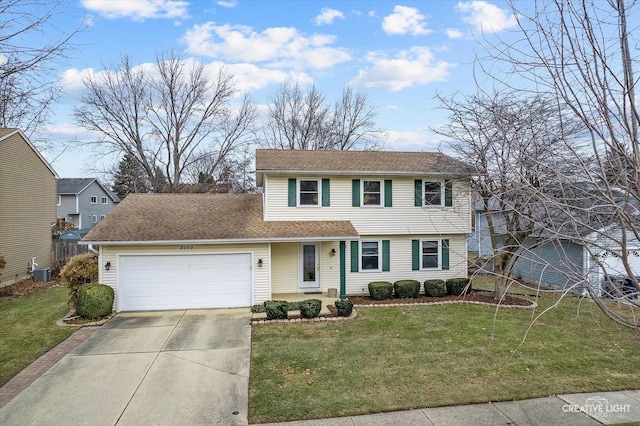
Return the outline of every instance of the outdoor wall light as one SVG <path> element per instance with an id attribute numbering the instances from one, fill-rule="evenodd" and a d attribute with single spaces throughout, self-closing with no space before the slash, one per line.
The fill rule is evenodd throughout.
<path id="1" fill-rule="evenodd" d="M 109 260 L 107 263 L 106 261 L 105 268 L 108 272 L 109 271 L 111 267 L 111 263 Z"/>
<path id="2" fill-rule="evenodd" d="M 334 248 L 332 248 L 330 252 L 330 256 L 332 256 L 332 257 L 336 255 L 336 249 Z"/>
<path id="3" fill-rule="evenodd" d="M 258 261 L 258 267 L 262 267 L 263 265 L 263 261 L 264 260 L 260 259 Z"/>

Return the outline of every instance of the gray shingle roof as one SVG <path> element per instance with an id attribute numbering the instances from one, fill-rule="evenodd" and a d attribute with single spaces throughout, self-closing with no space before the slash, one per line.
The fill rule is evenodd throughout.
<path id="1" fill-rule="evenodd" d="M 106 192 L 113 201 L 117 203 L 120 202 L 120 198 L 112 191 L 95 178 L 59 178 L 57 181 L 57 195 L 75 195 L 80 193 L 94 181 Z"/>
<path id="2" fill-rule="evenodd" d="M 130 194 L 85 236 L 82 241 L 87 243 L 106 242 L 210 241 L 265 240 L 357 238 L 358 233 L 349 221 L 264 221 L 262 195 L 258 194 Z"/>
<path id="3" fill-rule="evenodd" d="M 294 172 L 319 172 L 327 174 L 364 173 L 397 174 L 415 174 L 419 175 L 432 174 L 443 174 L 455 176 L 470 176 L 470 169 L 464 163 L 445 154 L 436 152 L 362 151 L 274 150 L 258 149 L 256 153 L 256 169 L 258 173 L 271 173 L 288 174 Z"/>

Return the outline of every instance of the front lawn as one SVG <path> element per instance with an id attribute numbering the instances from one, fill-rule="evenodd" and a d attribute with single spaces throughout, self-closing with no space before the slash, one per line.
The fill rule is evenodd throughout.
<path id="1" fill-rule="evenodd" d="M 578 299 L 567 299 L 543 316 L 532 328 L 524 343 L 519 347 L 532 317 L 531 309 L 499 309 L 493 331 L 495 308 L 473 305 L 450 305 L 380 308 L 357 307 L 358 318 L 344 322 L 267 324 L 253 327 L 249 414 L 250 423 L 261 423 L 352 415 L 419 408 L 549 396 L 554 394 L 632 389 L 637 388 L 640 351 L 638 336 L 606 319 L 591 302 L 583 301 L 577 317 Z M 555 301 L 554 296 L 543 296 L 538 300 L 540 313 Z"/>
<path id="2" fill-rule="evenodd" d="M 77 329 L 73 327 L 61 327 L 56 325 L 56 320 L 63 318 L 68 311 L 68 288 L 57 287 L 39 291 L 33 294 L 15 299 L 0 302 L 0 386 L 44 353 L 72 334 Z"/>

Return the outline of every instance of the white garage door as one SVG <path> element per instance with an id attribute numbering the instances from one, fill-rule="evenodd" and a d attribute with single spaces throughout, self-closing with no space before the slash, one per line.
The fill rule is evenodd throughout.
<path id="1" fill-rule="evenodd" d="M 117 296 L 118 311 L 185 309 L 234 307 L 247 307 L 251 305 L 251 254 L 199 254 L 197 255 L 160 255 L 120 256 L 118 262 Z"/>

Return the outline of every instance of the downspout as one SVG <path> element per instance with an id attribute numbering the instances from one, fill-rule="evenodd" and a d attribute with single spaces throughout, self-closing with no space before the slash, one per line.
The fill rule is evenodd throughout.
<path id="1" fill-rule="evenodd" d="M 346 299 L 346 245 L 345 241 L 340 241 L 339 247 L 340 249 L 340 299 Z"/>
<path id="2" fill-rule="evenodd" d="M 99 251 L 95 249 L 94 249 L 92 244 L 88 244 L 88 250 L 93 251 L 91 252 L 98 254 L 99 256 Z"/>

